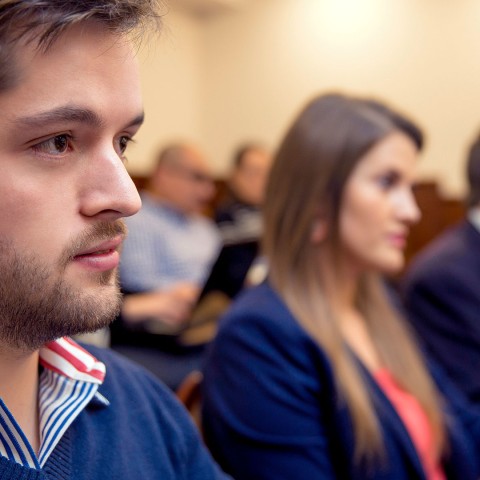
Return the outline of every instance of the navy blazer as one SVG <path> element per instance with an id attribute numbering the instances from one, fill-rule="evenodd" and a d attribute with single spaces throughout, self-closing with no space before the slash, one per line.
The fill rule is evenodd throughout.
<path id="1" fill-rule="evenodd" d="M 480 234 L 471 223 L 465 221 L 444 233 L 414 258 L 402 283 L 402 287 L 406 310 L 413 325 L 432 357 L 440 364 L 456 384 L 476 405 L 480 406 Z"/>
<path id="2" fill-rule="evenodd" d="M 382 480 L 406 480 L 425 479 L 420 460 L 405 428 L 391 404 L 367 371 L 363 371 L 373 393 L 376 410 L 380 420 L 386 455 L 384 463 L 371 469 L 353 464 L 354 441 L 351 418 L 345 406 L 339 399 L 331 365 L 324 352 L 300 326 L 281 300 L 267 283 L 243 293 L 221 323 L 218 335 L 211 346 L 204 373 L 203 394 L 203 423 L 205 439 L 214 456 L 224 469 L 237 480 L 331 480 L 335 479 Z M 449 423 L 450 453 L 443 463 L 448 479 L 469 480 L 479 478 L 480 416 L 470 411 L 457 391 L 438 377 L 442 389 L 449 398 L 448 409 L 452 419 Z"/>

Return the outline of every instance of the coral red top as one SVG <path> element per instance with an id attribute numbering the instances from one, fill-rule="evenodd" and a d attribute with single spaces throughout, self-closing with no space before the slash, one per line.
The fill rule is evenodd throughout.
<path id="1" fill-rule="evenodd" d="M 442 467 L 435 457 L 434 453 L 432 431 L 426 415 L 416 398 L 399 387 L 394 378 L 386 368 L 375 371 L 374 378 L 394 407 L 407 430 L 416 449 L 424 469 L 427 480 L 447 480 Z"/>

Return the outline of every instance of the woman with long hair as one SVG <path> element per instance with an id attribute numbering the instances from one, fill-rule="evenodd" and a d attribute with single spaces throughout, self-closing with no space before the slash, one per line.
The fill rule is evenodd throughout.
<path id="1" fill-rule="evenodd" d="M 390 302 L 381 276 L 401 271 L 405 261 L 403 251 L 410 226 L 421 217 L 412 192 L 416 162 L 423 143 L 422 133 L 413 122 L 380 102 L 332 93 L 313 99 L 300 114 L 287 133 L 277 153 L 270 176 L 264 207 L 264 252 L 269 265 L 268 281 L 243 293 L 223 320 L 205 366 L 203 420 L 205 438 L 215 457 L 236 480 L 279 479 L 423 479 L 434 480 L 479 478 L 480 416 L 470 408 L 442 375 L 429 365 L 401 317 Z"/>

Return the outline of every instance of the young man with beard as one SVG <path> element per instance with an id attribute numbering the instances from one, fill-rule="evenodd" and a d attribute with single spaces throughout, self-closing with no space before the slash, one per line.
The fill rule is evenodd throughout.
<path id="1" fill-rule="evenodd" d="M 120 299 L 116 276 L 120 249 L 126 233 L 122 218 L 138 212 L 140 199 L 124 167 L 125 149 L 144 119 L 132 33 L 138 33 L 148 20 L 157 21 L 154 0 L 63 0 L 0 0 L 0 195 L 3 203 L 0 218 L 0 453 L 0 478 L 11 479 L 214 479 L 223 477 L 202 445 L 186 413 L 160 384 L 140 369 L 102 349 L 85 350 L 66 337 L 106 326 L 119 311 Z"/>

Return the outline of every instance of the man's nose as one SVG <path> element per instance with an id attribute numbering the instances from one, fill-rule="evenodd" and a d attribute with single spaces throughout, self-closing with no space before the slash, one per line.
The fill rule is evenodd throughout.
<path id="1" fill-rule="evenodd" d="M 121 159 L 113 147 L 102 149 L 88 164 L 84 180 L 84 184 L 81 195 L 81 213 L 88 217 L 99 216 L 105 219 L 113 219 L 130 216 L 136 213 L 141 208 L 141 201 L 137 190 Z"/>

